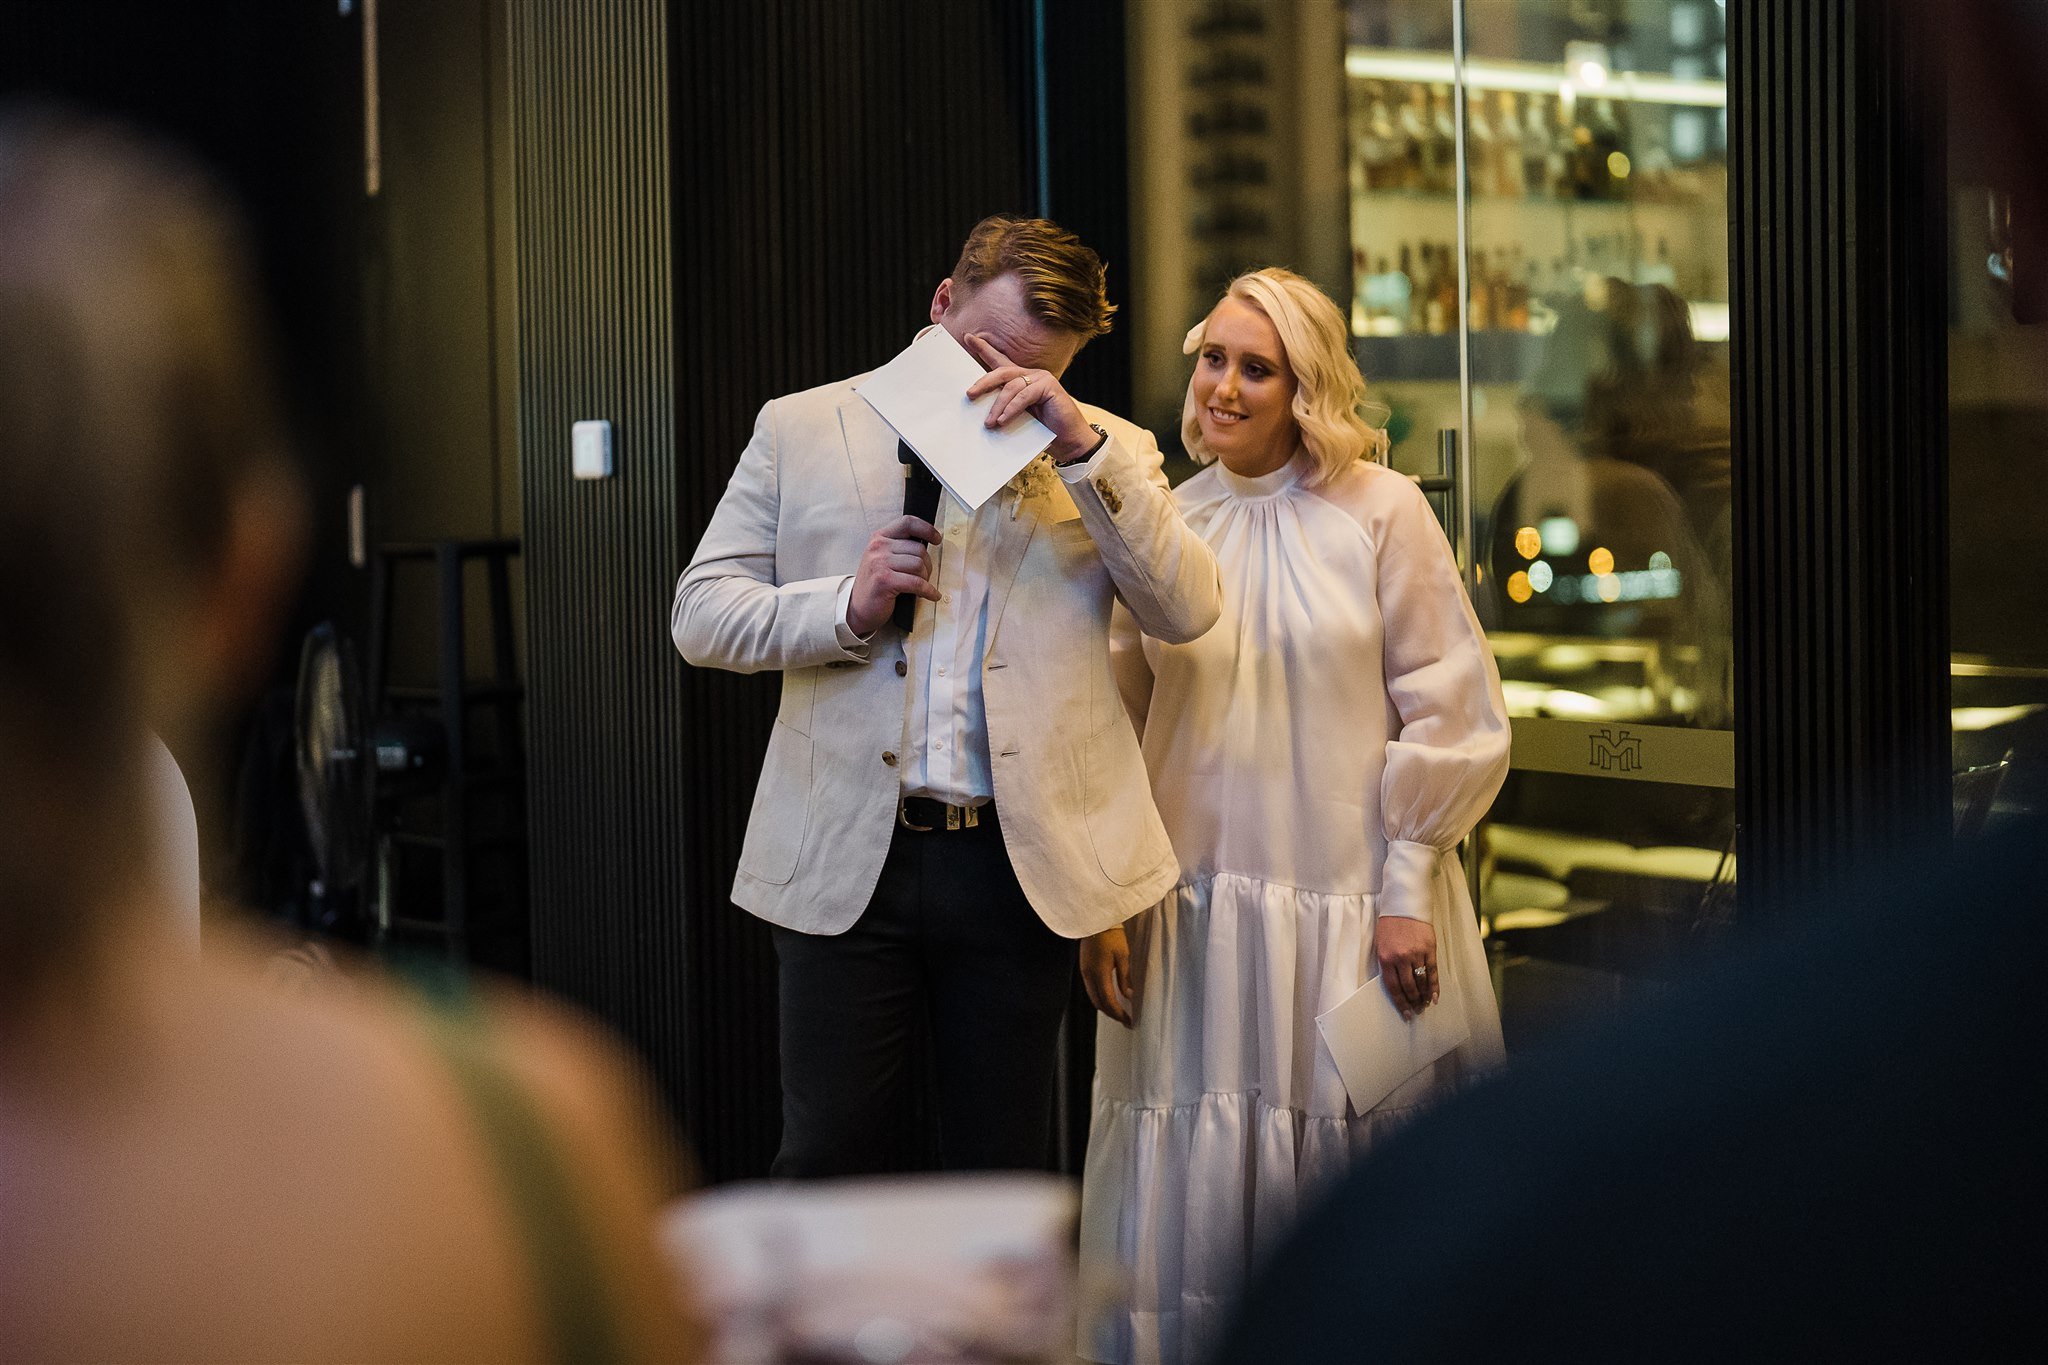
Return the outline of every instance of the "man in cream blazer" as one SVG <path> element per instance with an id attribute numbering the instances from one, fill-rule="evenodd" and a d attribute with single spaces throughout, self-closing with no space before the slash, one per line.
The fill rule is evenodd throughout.
<path id="1" fill-rule="evenodd" d="M 1106 637 L 1112 603 L 1121 600 L 1146 631 L 1169 642 L 1195 639 L 1218 618 L 1221 586 L 1213 556 L 1171 505 L 1153 437 L 1119 417 L 1073 402 L 1058 379 L 1084 341 L 1109 328 L 1101 262 L 1072 235 L 1045 221 L 993 218 L 977 226 L 930 312 L 989 369 L 971 393 L 997 392 L 992 423 L 1029 411 L 1056 433 L 1049 451 L 975 513 L 944 494 L 935 525 L 903 513 L 906 474 L 896 434 L 846 381 L 769 402 L 676 593 L 673 640 L 690 663 L 747 672 L 781 670 L 782 693 L 733 889 L 735 903 L 774 925 L 780 975 L 784 1134 L 777 1175 L 852 1174 L 919 1166 L 933 1135 L 911 1131 L 913 1048 L 930 1036 L 941 1161 L 951 1169 L 1042 1166 L 1048 1147 L 1057 1031 L 1074 968 L 1074 943 L 1155 903 L 1179 876 L 1110 667 Z M 916 596 L 915 623 L 906 634 L 888 616 L 899 592 Z"/>

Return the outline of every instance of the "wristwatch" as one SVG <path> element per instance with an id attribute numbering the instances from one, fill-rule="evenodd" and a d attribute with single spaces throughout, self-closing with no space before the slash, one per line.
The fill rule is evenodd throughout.
<path id="1" fill-rule="evenodd" d="M 1090 427 L 1098 434 L 1099 440 L 1084 453 L 1066 461 L 1055 461 L 1053 465 L 1057 468 L 1067 468 L 1085 462 L 1099 452 L 1110 436 L 1104 427 L 1096 423 L 1089 423 Z"/>

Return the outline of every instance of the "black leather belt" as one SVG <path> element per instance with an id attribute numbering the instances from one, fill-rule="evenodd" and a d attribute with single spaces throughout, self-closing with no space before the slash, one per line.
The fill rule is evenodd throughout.
<path id="1" fill-rule="evenodd" d="M 942 832 L 976 828 L 985 823 L 994 824 L 995 812 L 992 802 L 977 806 L 957 806 L 926 797 L 899 797 L 898 823 L 904 828 L 917 832 Z"/>

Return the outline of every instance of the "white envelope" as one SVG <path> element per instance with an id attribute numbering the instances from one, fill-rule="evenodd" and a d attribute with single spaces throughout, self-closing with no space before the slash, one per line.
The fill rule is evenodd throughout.
<path id="1" fill-rule="evenodd" d="M 993 393 L 971 402 L 965 391 L 985 371 L 943 326 L 933 325 L 896 357 L 873 373 L 855 389 L 916 453 L 950 493 L 969 508 L 975 510 L 1053 442 L 1053 432 L 1027 413 L 992 431 L 982 424 L 997 395 Z"/>
<path id="2" fill-rule="evenodd" d="M 1355 1111 L 1364 1115 L 1417 1073 L 1469 1039 L 1471 1032 L 1462 1012 L 1449 1009 L 1444 998 L 1412 1019 L 1404 1021 L 1377 974 L 1336 1006 L 1317 1017 L 1317 1026 L 1332 1056 Z"/>

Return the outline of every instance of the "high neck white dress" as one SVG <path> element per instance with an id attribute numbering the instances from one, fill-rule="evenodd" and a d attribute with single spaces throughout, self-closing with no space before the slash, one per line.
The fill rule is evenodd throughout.
<path id="1" fill-rule="evenodd" d="M 1249 1267 L 1318 1189 L 1441 1088 L 1502 1060 L 1498 1012 L 1456 845 L 1484 813 L 1507 771 L 1508 729 L 1497 672 L 1439 525 L 1424 496 L 1406 476 L 1363 461 L 1313 489 L 1301 456 L 1260 479 L 1212 466 L 1176 490 L 1177 504 L 1220 562 L 1226 603 L 1219 623 L 1194 643 L 1172 647 L 1141 636 L 1121 611 L 1111 639 L 1126 704 L 1139 725 L 1154 792 L 1183 872 L 1164 902 L 1128 923 L 1139 1005 L 1135 1030 L 1099 1019 L 1094 1107 L 1083 1194 L 1083 1269 L 1097 1283 L 1122 1283 L 1130 1310 L 1082 1327 L 1081 1354 L 1113 1362 L 1197 1361 L 1211 1346 Z M 1434 924 L 1444 1008 L 1467 1016 L 1471 1041 L 1362 1116 L 1354 1112 L 1315 1021 L 1377 974 L 1373 925 L 1386 914 Z"/>

